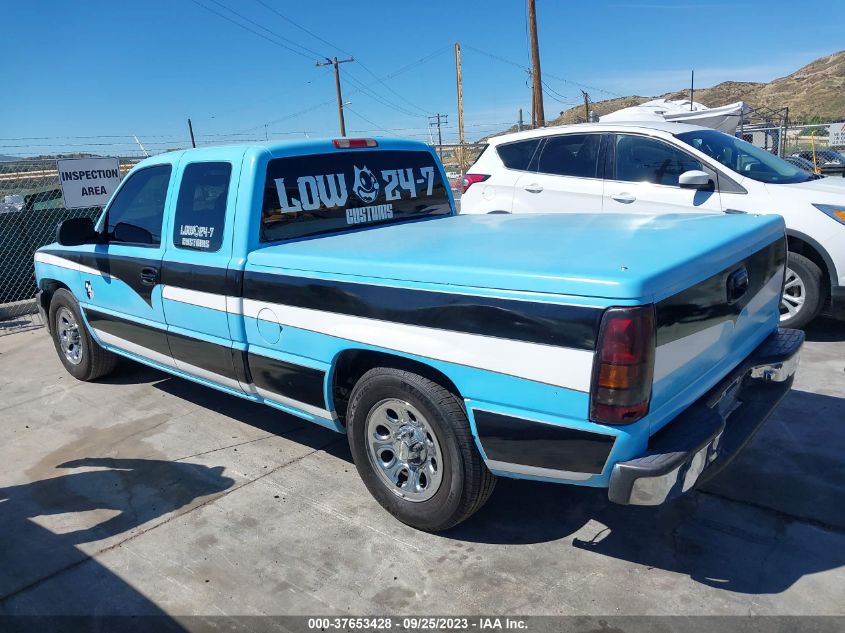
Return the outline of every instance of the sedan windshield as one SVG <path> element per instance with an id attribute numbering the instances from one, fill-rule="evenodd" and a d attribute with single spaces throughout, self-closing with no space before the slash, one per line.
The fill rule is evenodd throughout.
<path id="1" fill-rule="evenodd" d="M 716 130 L 699 130 L 691 132 L 685 132 L 676 135 L 681 141 L 706 154 L 734 172 L 760 182 L 774 184 L 796 183 L 814 179 L 815 177 L 772 154 L 749 143 Z"/>

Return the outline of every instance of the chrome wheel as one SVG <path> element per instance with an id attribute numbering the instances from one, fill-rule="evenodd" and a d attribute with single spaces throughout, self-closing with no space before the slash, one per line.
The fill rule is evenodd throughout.
<path id="1" fill-rule="evenodd" d="M 62 307 L 59 311 L 56 317 L 56 324 L 57 332 L 61 349 L 66 359 L 73 365 L 77 365 L 81 362 L 83 354 L 79 329 L 79 326 L 74 315 L 68 308 Z"/>
<path id="2" fill-rule="evenodd" d="M 418 409 L 406 402 L 396 399 L 385 399 L 374 405 L 367 416 L 366 431 L 366 443 L 369 460 L 382 481 L 393 493 L 409 501 L 420 502 L 431 498 L 438 490 L 442 481 L 441 448 L 432 427 Z"/>
<path id="3" fill-rule="evenodd" d="M 795 317 L 803 308 L 806 298 L 806 288 L 804 282 L 796 272 L 787 267 L 783 292 L 780 309 L 780 320 L 783 321 Z"/>

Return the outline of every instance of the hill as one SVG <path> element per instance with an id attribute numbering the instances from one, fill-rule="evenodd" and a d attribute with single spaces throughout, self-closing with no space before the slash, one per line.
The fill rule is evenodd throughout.
<path id="1" fill-rule="evenodd" d="M 845 51 L 841 51 L 814 61 L 793 73 L 766 83 L 726 81 L 712 87 L 695 90 L 694 100 L 711 108 L 739 101 L 745 101 L 752 107 L 789 108 L 790 122 L 805 122 L 810 120 L 833 121 L 845 119 Z M 690 98 L 688 88 L 654 97 L 632 96 L 615 98 L 591 103 L 591 109 L 596 115 L 601 116 L 628 106 L 636 105 L 655 98 L 678 99 Z M 547 123 L 551 126 L 585 121 L 584 106 L 578 106 L 563 112 L 556 118 Z"/>

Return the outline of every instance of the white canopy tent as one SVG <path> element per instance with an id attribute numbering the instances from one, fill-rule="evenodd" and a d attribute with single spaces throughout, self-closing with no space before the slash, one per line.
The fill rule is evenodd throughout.
<path id="1" fill-rule="evenodd" d="M 637 106 L 628 107 L 600 117 L 599 122 L 624 122 L 671 121 L 687 123 L 713 128 L 730 134 L 734 134 L 744 113 L 748 114 L 752 109 L 744 102 L 739 102 L 715 108 L 709 108 L 699 103 L 686 100 L 676 100 L 656 99 Z"/>

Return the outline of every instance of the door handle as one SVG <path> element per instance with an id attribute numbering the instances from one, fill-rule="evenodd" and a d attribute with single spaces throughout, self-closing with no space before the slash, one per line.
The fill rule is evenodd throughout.
<path id="1" fill-rule="evenodd" d="M 154 286 L 158 281 L 158 268 L 146 267 L 141 269 L 140 276 L 142 284 L 150 286 Z"/>
<path id="2" fill-rule="evenodd" d="M 616 201 L 625 204 L 629 204 L 635 201 L 636 197 L 632 194 L 625 192 L 620 193 L 612 195 L 611 198 Z"/>
<path id="3" fill-rule="evenodd" d="M 525 191 L 532 193 L 539 193 L 543 191 L 543 187 L 537 183 L 531 183 L 523 187 Z"/>

